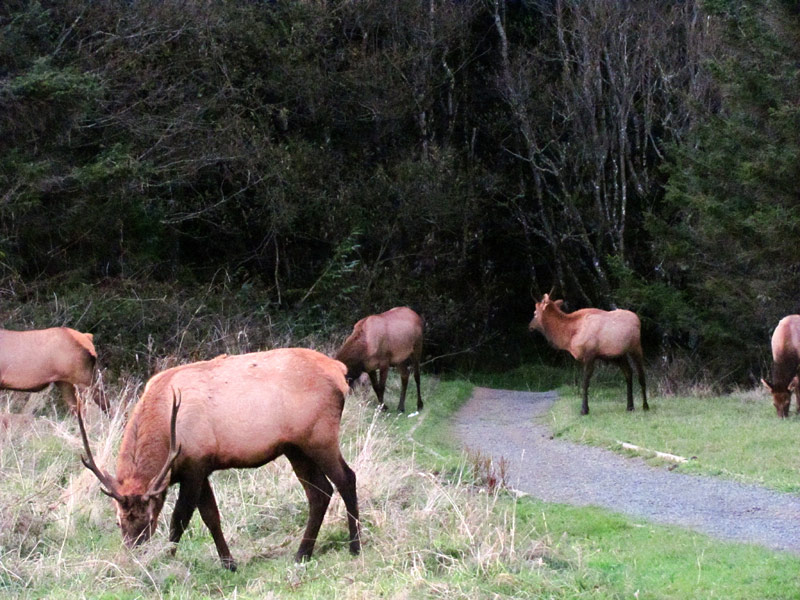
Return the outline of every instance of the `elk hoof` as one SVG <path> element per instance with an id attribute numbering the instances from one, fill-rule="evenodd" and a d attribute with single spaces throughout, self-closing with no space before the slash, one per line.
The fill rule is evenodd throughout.
<path id="1" fill-rule="evenodd" d="M 237 564 L 235 560 L 231 557 L 225 557 L 221 559 L 223 567 L 233 572 L 237 572 Z"/>

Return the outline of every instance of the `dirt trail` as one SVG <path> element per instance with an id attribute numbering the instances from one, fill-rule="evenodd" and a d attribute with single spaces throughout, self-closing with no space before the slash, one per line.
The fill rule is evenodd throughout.
<path id="1" fill-rule="evenodd" d="M 709 477 L 691 476 L 649 466 L 642 459 L 624 457 L 606 450 L 553 439 L 543 418 L 556 397 L 555 392 L 537 393 L 475 388 L 472 398 L 455 414 L 453 426 L 456 435 L 466 447 L 497 458 L 504 457 L 509 463 L 507 483 L 511 486 L 546 501 L 577 505 L 594 505 L 661 523 L 683 526 L 724 539 L 758 544 L 771 548 L 800 554 L 800 496 L 775 492 L 762 488 Z"/>

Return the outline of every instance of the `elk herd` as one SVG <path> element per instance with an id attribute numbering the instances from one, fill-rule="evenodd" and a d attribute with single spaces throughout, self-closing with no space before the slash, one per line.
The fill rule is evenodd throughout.
<path id="1" fill-rule="evenodd" d="M 309 508 L 307 522 L 295 560 L 310 558 L 335 486 L 346 506 L 350 553 L 359 554 L 361 539 L 355 474 L 342 457 L 339 442 L 339 428 L 346 395 L 356 379 L 366 372 L 382 410 L 389 367 L 396 366 L 402 382 L 397 411 L 404 412 L 410 368 L 415 378 L 418 412 L 424 408 L 420 389 L 420 365 L 423 341 L 423 319 L 408 307 L 399 307 L 359 320 L 333 358 L 311 349 L 289 348 L 232 356 L 228 355 L 167 369 L 149 379 L 125 426 L 113 476 L 95 463 L 75 387 L 92 389 L 94 402 L 106 413 L 110 408 L 100 386 L 91 386 L 96 374 L 97 355 L 92 335 L 64 327 L 25 331 L 0 330 L 0 389 L 37 392 L 54 382 L 69 410 L 76 415 L 84 449 L 83 463 L 99 480 L 102 492 L 112 499 L 124 544 L 129 547 L 147 541 L 154 533 L 170 484 L 180 486 L 168 531 L 173 553 L 196 508 L 210 531 L 223 567 L 237 569 L 222 531 L 220 516 L 209 478 L 213 472 L 233 468 L 256 468 L 285 455 L 305 491 Z M 588 389 L 597 359 L 618 365 L 627 384 L 627 411 L 633 411 L 633 369 L 641 389 L 643 411 L 648 409 L 639 316 L 630 311 L 587 308 L 568 313 L 563 310 L 563 300 L 551 298 L 552 291 L 537 302 L 528 330 L 540 332 L 554 348 L 566 351 L 583 366 L 581 415 L 589 414 Z M 800 411 L 800 315 L 789 315 L 780 321 L 771 339 L 773 366 L 771 381 L 760 380 L 771 393 L 778 417 L 788 417 L 793 391 Z"/>

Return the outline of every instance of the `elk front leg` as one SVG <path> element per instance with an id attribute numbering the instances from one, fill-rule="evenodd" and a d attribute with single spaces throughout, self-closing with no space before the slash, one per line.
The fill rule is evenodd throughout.
<path id="1" fill-rule="evenodd" d="M 230 552 L 222 531 L 221 526 L 220 517 L 214 494 L 207 477 L 203 482 L 197 504 L 201 517 L 211 533 L 220 558 L 223 566 L 233 572 L 237 570 L 237 565 Z"/>
<path id="2" fill-rule="evenodd" d="M 200 494 L 200 483 L 193 481 L 181 481 L 178 498 L 171 518 L 169 540 L 173 545 L 171 552 L 174 555 L 177 545 L 190 521 L 196 507 Z"/>
<path id="3" fill-rule="evenodd" d="M 384 402 L 384 397 L 386 381 L 388 376 L 388 366 L 386 367 L 381 367 L 379 376 L 376 371 L 371 371 L 369 375 L 372 385 L 378 399 L 381 410 L 386 410 L 387 408 Z"/>
<path id="4" fill-rule="evenodd" d="M 77 402 L 75 388 L 72 383 L 65 381 L 59 381 L 55 383 L 61 394 L 63 401 L 73 415 L 77 414 Z"/>

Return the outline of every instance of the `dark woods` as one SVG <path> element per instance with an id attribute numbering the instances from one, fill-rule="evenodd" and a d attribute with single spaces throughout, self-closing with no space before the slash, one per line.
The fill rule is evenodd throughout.
<path id="1" fill-rule="evenodd" d="M 98 308 L 98 295 L 201 289 L 268 314 L 291 313 L 299 323 L 345 329 L 362 316 L 406 303 L 426 318 L 427 354 L 464 357 L 499 356 L 507 363 L 542 342 L 523 337 L 534 301 L 555 283 L 571 306 L 625 307 L 642 315 L 646 355 L 687 358 L 693 368 L 732 383 L 754 377 L 767 357 L 769 332 L 782 315 L 800 310 L 796 253 L 800 130 L 797 96 L 798 18 L 792 2 L 682 1 L 667 2 L 446 0 L 323 2 L 101 1 L 11 2 L 0 5 L 0 249 L 4 321 L 12 304 L 76 291 L 95 302 L 63 320 L 83 319 L 81 329 L 107 328 L 126 311 L 123 299 Z"/>

